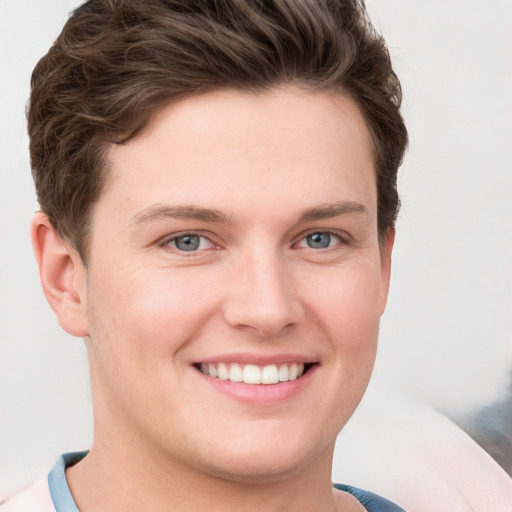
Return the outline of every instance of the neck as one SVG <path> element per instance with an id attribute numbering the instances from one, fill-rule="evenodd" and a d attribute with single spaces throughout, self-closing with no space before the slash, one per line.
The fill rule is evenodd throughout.
<path id="1" fill-rule="evenodd" d="M 114 510 L 134 511 L 149 510 L 156 512 L 173 511 L 186 512 L 206 509 L 210 512 L 246 512 L 263 509 L 268 512 L 310 510 L 335 511 L 335 505 L 330 478 L 332 447 L 320 458 L 300 471 L 291 471 L 285 475 L 274 475 L 270 477 L 246 478 L 234 480 L 195 469 L 157 454 L 136 449 L 131 443 L 123 448 L 112 442 L 106 445 L 98 440 L 93 446 L 89 454 L 77 465 L 67 470 L 66 475 L 70 489 L 80 511 L 87 512 L 100 512 Z"/>

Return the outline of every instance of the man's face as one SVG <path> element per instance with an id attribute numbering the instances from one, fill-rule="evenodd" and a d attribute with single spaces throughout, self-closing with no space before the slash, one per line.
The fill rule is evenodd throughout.
<path id="1" fill-rule="evenodd" d="M 335 437 L 360 400 L 369 379 L 375 356 L 379 319 L 385 306 L 391 242 L 378 251 L 376 181 L 369 133 L 354 102 L 338 94 L 310 93 L 287 87 L 258 95 L 224 90 L 185 100 L 163 110 L 140 138 L 109 150 L 110 182 L 94 209 L 86 289 L 89 357 L 95 410 L 96 440 L 113 450 L 124 449 L 202 472 L 233 478 L 275 478 L 319 463 L 329 466 Z"/>

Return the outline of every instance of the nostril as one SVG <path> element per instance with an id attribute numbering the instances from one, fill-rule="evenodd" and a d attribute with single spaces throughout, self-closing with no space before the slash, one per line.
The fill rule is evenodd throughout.
<path id="1" fill-rule="evenodd" d="M 284 329 L 288 330 L 304 320 L 305 314 L 302 302 L 282 269 L 276 267 L 276 261 L 272 260 L 262 268 L 261 260 L 259 263 L 249 262 L 245 272 L 241 272 L 235 286 L 227 291 L 223 308 L 224 317 L 228 324 L 239 329 L 251 330 L 258 333 L 262 336 L 270 337 L 282 332 Z"/>

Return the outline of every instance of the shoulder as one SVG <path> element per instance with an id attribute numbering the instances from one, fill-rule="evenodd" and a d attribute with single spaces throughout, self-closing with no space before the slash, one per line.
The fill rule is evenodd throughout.
<path id="1" fill-rule="evenodd" d="M 46 478 L 42 478 L 35 483 L 30 487 L 10 498 L 0 505 L 0 512 L 55 512 L 55 508 L 49 490 L 48 482 Z"/>
<path id="2" fill-rule="evenodd" d="M 86 455 L 87 451 L 83 452 L 78 452 L 66 453 L 60 456 L 47 478 L 43 478 L 39 480 L 29 488 L 16 494 L 0 504 L 0 512 L 46 512 L 69 511 L 79 512 L 73 499 L 66 480 L 65 472 L 66 468 L 76 463 Z"/>
<path id="3" fill-rule="evenodd" d="M 402 508 L 383 497 L 378 495 L 352 486 L 341 484 L 333 484 L 334 488 L 348 493 L 352 495 L 365 507 L 368 512 L 406 512 Z"/>

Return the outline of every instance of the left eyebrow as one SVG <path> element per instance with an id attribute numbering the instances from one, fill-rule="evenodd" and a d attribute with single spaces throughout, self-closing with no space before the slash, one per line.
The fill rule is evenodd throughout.
<path id="1" fill-rule="evenodd" d="M 332 203 L 316 206 L 303 212 L 299 219 L 299 223 L 303 222 L 307 222 L 332 218 L 343 215 L 354 214 L 360 214 L 368 217 L 369 213 L 367 208 L 363 204 L 347 201 Z"/>
<path id="2" fill-rule="evenodd" d="M 203 208 L 191 205 L 175 205 L 155 204 L 139 212 L 131 218 L 128 225 L 135 225 L 149 222 L 165 218 L 193 219 L 207 222 L 228 224 L 232 221 L 223 213 L 220 210 Z"/>

